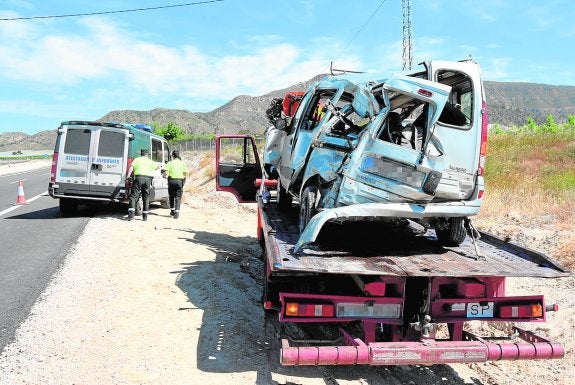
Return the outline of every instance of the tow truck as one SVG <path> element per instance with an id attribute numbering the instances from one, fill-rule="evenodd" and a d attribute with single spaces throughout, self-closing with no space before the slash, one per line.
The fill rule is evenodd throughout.
<path id="1" fill-rule="evenodd" d="M 267 313 L 273 312 L 281 324 L 313 325 L 316 338 L 298 339 L 281 336 L 280 364 L 288 366 L 309 365 L 423 365 L 511 360 L 558 359 L 564 357 L 565 349 L 561 344 L 514 324 L 546 321 L 547 313 L 558 310 L 558 304 L 547 304 L 543 295 L 506 295 L 506 277 L 557 278 L 570 274 L 560 263 L 540 253 L 484 232 L 466 238 L 460 245 L 450 247 L 439 242 L 433 229 L 419 226 L 408 220 L 397 223 L 328 223 L 313 243 L 294 253 L 294 248 L 300 235 L 297 201 L 289 209 L 277 204 L 277 180 L 265 178 L 254 137 L 247 135 L 219 135 L 216 140 L 216 190 L 232 192 L 240 203 L 255 202 L 257 206 L 257 238 L 264 249 L 265 267 L 262 304 Z M 503 327 L 481 328 L 494 331 L 489 335 L 480 335 L 472 331 L 473 322 L 514 326 L 505 331 Z"/>

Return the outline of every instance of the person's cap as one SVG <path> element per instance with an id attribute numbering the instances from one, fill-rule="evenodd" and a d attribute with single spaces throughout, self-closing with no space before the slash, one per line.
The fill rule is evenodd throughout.
<path id="1" fill-rule="evenodd" d="M 179 150 L 173 150 L 172 155 L 173 157 L 177 157 L 181 156 L 179 154 Z"/>
<path id="2" fill-rule="evenodd" d="M 145 155 L 149 154 L 149 150 L 147 149 L 141 149 L 141 155 Z"/>

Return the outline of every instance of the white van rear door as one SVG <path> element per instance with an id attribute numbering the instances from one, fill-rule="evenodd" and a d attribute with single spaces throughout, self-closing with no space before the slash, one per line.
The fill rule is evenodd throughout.
<path id="1" fill-rule="evenodd" d="M 475 186 L 481 139 L 482 105 L 483 93 L 479 67 L 475 62 L 448 62 L 432 61 L 430 67 L 432 80 L 451 86 L 451 93 L 442 113 L 435 126 L 434 134 L 441 144 L 445 159 L 446 168 L 439 186 L 436 192 L 436 197 L 456 200 L 469 198 Z"/>
<path id="2" fill-rule="evenodd" d="M 129 142 L 129 131 L 125 129 L 109 127 L 96 127 L 92 136 L 90 165 L 89 170 L 89 183 L 93 192 L 102 191 L 110 191 L 111 187 L 124 186 L 127 163 L 128 146 Z"/>
<path id="3" fill-rule="evenodd" d="M 89 185 L 88 180 L 90 160 L 90 150 L 93 131 L 93 127 L 80 125 L 76 126 L 64 126 L 59 130 L 62 136 L 60 141 L 59 156 L 55 178 L 57 183 L 66 183 L 75 184 L 79 186 L 85 186 L 85 190 L 89 190 Z"/>

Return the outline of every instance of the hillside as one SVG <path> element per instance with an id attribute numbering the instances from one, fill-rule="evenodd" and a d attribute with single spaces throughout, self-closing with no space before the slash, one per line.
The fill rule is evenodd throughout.
<path id="1" fill-rule="evenodd" d="M 311 79 L 291 86 L 287 88 L 273 91 L 261 96 L 240 95 L 209 113 L 199 113 L 186 110 L 159 108 L 147 111 L 127 110 L 112 111 L 102 117 L 97 121 L 120 122 L 127 122 L 165 125 L 172 122 L 190 133 L 251 133 L 258 134 L 263 133 L 269 124 L 266 117 L 265 112 L 272 98 L 283 96 L 287 91 L 304 90 L 312 83 L 326 75 L 321 74 Z M 557 86 L 529 83 L 516 83 L 485 81 L 485 86 L 488 106 L 489 120 L 491 124 L 497 123 L 503 126 L 518 126 L 524 124 L 527 117 L 532 116 L 537 123 L 543 123 L 548 115 L 552 115 L 557 123 L 564 123 L 569 115 L 575 115 L 575 86 Z M 0 133 L 0 152 L 20 150 L 40 150 L 52 148 L 55 138 L 55 130 L 47 130 L 34 135 L 28 135 L 24 133 Z M 63 120 L 74 117 L 62 117 Z"/>
<path id="2" fill-rule="evenodd" d="M 220 107 L 208 113 L 192 113 L 185 110 L 113 111 L 102 117 L 100 121 L 133 121 L 149 123 L 155 122 L 164 125 L 170 122 L 174 122 L 191 133 L 236 133 L 240 132 L 261 133 L 267 128 L 268 122 L 265 116 L 265 112 L 272 98 L 283 96 L 288 90 L 304 90 L 313 82 L 325 75 L 319 75 L 309 81 L 297 84 L 285 89 L 273 91 L 265 95 L 253 97 L 244 95 L 237 97 Z M 521 125 L 525 123 L 527 117 L 531 115 L 537 123 L 543 123 L 549 114 L 553 115 L 556 122 L 561 123 L 566 121 L 568 115 L 575 115 L 575 86 L 557 86 L 528 83 L 510 83 L 486 81 L 485 85 L 490 123 L 497 123 L 503 126 Z M 171 111 L 170 115 L 163 111 Z"/>
<path id="3" fill-rule="evenodd" d="M 0 152 L 17 151 L 29 151 L 53 149 L 56 136 L 56 130 L 45 130 L 33 135 L 20 132 L 16 132 L 0 133 Z"/>

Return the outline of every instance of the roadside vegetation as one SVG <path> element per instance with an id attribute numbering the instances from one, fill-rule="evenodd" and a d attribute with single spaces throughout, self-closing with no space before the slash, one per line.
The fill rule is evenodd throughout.
<path id="1" fill-rule="evenodd" d="M 575 116 L 570 116 L 567 123 L 560 125 L 554 122 L 550 115 L 546 123 L 539 126 L 530 117 L 525 125 L 501 131 L 495 124 L 488 137 L 487 161 L 485 174 L 487 195 L 483 210 L 494 214 L 509 211 L 516 211 L 529 216 L 553 215 L 562 220 L 574 219 L 573 203 L 575 202 Z"/>
<path id="2" fill-rule="evenodd" d="M 504 130 L 495 125 L 489 133 L 486 168 L 485 172 L 486 186 L 485 201 L 478 218 L 490 221 L 502 221 L 503 217 L 519 219 L 522 223 L 530 223 L 530 228 L 538 228 L 545 225 L 555 229 L 570 232 L 571 236 L 557 243 L 555 249 L 551 254 L 570 268 L 575 268 L 575 237 L 573 231 L 575 220 L 575 126 L 575 117 L 571 115 L 565 124 L 556 124 L 550 115 L 544 124 L 538 125 L 529 117 L 525 125 Z"/>

